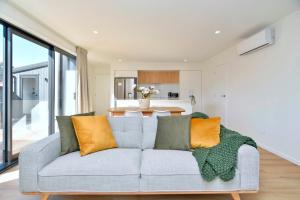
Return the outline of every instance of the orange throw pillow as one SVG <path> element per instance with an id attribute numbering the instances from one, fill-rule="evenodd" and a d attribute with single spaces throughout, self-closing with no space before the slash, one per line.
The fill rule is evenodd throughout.
<path id="1" fill-rule="evenodd" d="M 220 127 L 221 119 L 220 117 L 217 117 L 213 118 L 205 119 L 199 118 L 195 118 L 191 119 L 191 147 L 194 148 L 202 147 L 207 148 L 215 146 L 220 143 Z"/>
<path id="2" fill-rule="evenodd" d="M 118 147 L 108 120 L 106 116 L 73 116 L 71 117 L 77 138 L 79 143 L 80 151 L 81 156 L 82 156 L 95 152 L 102 150 L 114 148 Z"/>

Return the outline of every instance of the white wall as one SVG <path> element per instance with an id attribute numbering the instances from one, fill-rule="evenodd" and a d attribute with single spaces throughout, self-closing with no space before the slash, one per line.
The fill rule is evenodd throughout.
<path id="1" fill-rule="evenodd" d="M 26 14 L 5 1 L 0 1 L 0 18 L 16 26 L 21 29 L 26 31 L 38 37 L 39 38 L 44 40 L 66 51 L 73 54 L 76 52 L 75 45 L 55 32 L 39 22 L 32 18 Z"/>
<path id="2" fill-rule="evenodd" d="M 230 128 L 252 137 L 264 148 L 300 165 L 300 132 L 299 128 L 300 116 L 300 10 L 271 25 L 275 28 L 276 34 L 276 43 L 273 45 L 248 55 L 238 56 L 235 47 L 229 48 L 203 63 L 204 81 L 204 109 L 209 115 L 212 111 L 209 105 L 213 98 L 211 91 L 216 83 L 210 80 L 211 75 L 219 65 L 224 65 L 227 69 L 227 120 L 227 124 Z"/>
<path id="3" fill-rule="evenodd" d="M 110 106 L 110 96 L 111 84 L 110 86 L 111 80 L 111 75 L 110 64 L 106 63 L 88 63 L 89 69 L 88 74 L 89 72 L 89 85 L 90 93 L 93 105 L 93 107 L 97 114 L 106 114 L 107 110 Z"/>

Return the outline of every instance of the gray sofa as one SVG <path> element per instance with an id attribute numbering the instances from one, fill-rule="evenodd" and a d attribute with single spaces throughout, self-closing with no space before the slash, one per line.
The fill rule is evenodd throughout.
<path id="1" fill-rule="evenodd" d="M 259 154 L 257 150 L 251 146 L 245 145 L 241 146 L 238 152 L 238 160 L 236 174 L 235 178 L 228 182 L 224 182 L 218 178 L 210 182 L 204 181 L 200 175 L 197 163 L 191 152 L 187 151 L 169 150 L 153 150 L 156 135 L 157 119 L 151 117 L 142 119 L 133 117 L 111 117 L 109 119 L 119 148 L 101 151 L 82 157 L 80 156 L 79 152 L 74 152 L 60 157 L 60 137 L 58 133 L 52 135 L 27 147 L 21 152 L 19 157 L 20 175 L 20 190 L 25 194 L 40 194 L 43 199 L 48 199 L 48 195 L 57 194 L 65 195 L 72 194 L 132 194 L 136 195 L 153 194 L 190 194 L 213 193 L 231 193 L 234 199 L 239 199 L 239 193 L 252 192 L 257 192 L 259 185 Z"/>

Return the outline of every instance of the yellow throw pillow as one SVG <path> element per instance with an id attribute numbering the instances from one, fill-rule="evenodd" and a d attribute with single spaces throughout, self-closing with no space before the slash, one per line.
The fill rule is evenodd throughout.
<path id="1" fill-rule="evenodd" d="M 221 120 L 220 116 L 215 118 L 204 119 L 200 118 L 195 118 L 191 119 L 191 147 L 194 148 L 203 147 L 207 148 L 215 146 L 220 143 L 220 126 Z"/>
<path id="2" fill-rule="evenodd" d="M 77 138 L 79 143 L 80 151 L 81 156 L 82 156 L 95 152 L 102 150 L 113 148 L 116 148 L 117 146 L 113 133 L 108 120 L 106 116 L 73 116 L 71 117 Z"/>

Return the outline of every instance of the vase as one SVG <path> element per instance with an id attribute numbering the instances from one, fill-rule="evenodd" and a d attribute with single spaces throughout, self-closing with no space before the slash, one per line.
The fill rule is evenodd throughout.
<path id="1" fill-rule="evenodd" d="M 150 99 L 139 99 L 138 101 L 139 103 L 139 107 L 142 108 L 149 108 L 150 106 Z"/>

